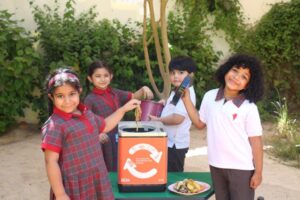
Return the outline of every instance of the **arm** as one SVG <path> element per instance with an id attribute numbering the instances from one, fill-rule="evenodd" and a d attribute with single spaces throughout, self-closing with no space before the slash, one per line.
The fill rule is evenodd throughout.
<path id="1" fill-rule="evenodd" d="M 106 118 L 105 119 L 105 123 L 106 125 L 103 131 L 104 132 L 108 132 L 114 128 L 121 120 L 126 112 L 127 112 L 136 108 L 140 105 L 140 101 L 136 99 L 133 99 L 129 101 L 123 106 L 117 110 L 112 114 Z"/>
<path id="2" fill-rule="evenodd" d="M 159 121 L 166 125 L 176 125 L 180 124 L 184 121 L 185 117 L 181 115 L 177 114 L 173 114 L 163 117 L 160 118 L 155 116 L 149 115 L 150 120 L 157 121 Z"/>
<path id="3" fill-rule="evenodd" d="M 185 89 L 184 94 L 182 98 L 183 102 L 185 106 L 189 116 L 192 122 L 198 129 L 202 129 L 205 128 L 206 124 L 201 121 L 200 118 L 199 114 L 195 107 L 194 106 L 190 97 L 189 90 L 190 89 Z"/>
<path id="4" fill-rule="evenodd" d="M 60 168 L 58 164 L 59 154 L 55 152 L 49 150 L 45 150 L 45 159 L 46 169 L 49 181 L 52 189 L 54 193 L 57 200 L 70 200 L 70 199 L 66 193 L 63 185 L 61 172 Z"/>
<path id="5" fill-rule="evenodd" d="M 141 100 L 144 99 L 153 99 L 154 96 L 152 92 L 149 87 L 145 86 L 144 86 L 141 88 L 133 94 L 132 98 Z"/>
<path id="6" fill-rule="evenodd" d="M 253 137 L 249 137 L 249 140 L 251 145 L 253 157 L 255 169 L 253 176 L 251 178 L 250 183 L 250 187 L 254 189 L 255 189 L 261 184 L 262 180 L 263 159 L 263 150 L 262 137 L 260 136 L 257 136 Z"/>

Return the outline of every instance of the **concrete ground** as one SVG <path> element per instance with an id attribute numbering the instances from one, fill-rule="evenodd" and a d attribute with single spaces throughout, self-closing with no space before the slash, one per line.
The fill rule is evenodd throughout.
<path id="1" fill-rule="evenodd" d="M 0 137 L 0 200 L 48 200 L 49 188 L 48 180 L 45 171 L 43 154 L 40 149 L 40 141 L 41 143 L 39 132 L 35 127 L 25 126 L 12 130 L 10 133 Z M 300 169 L 299 169 L 282 164 L 277 160 L 272 159 L 267 155 L 265 153 L 264 162 L 263 182 L 256 192 L 257 196 L 263 196 L 267 200 L 300 200 Z M 205 131 L 199 131 L 192 128 L 191 135 L 191 147 L 186 160 L 185 171 L 208 171 L 207 158 L 206 152 Z M 211 196 L 210 200 L 214 200 L 215 198 Z M 265 131 L 270 131 L 266 129 Z"/>

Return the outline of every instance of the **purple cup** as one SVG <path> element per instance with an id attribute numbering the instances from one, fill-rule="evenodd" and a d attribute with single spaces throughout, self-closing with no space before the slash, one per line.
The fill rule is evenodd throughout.
<path id="1" fill-rule="evenodd" d="M 148 121 L 150 120 L 149 115 L 154 115 L 152 116 L 160 117 L 162 111 L 164 106 L 163 104 L 149 100 L 142 100 L 141 103 L 141 111 L 142 109 L 141 121 Z"/>

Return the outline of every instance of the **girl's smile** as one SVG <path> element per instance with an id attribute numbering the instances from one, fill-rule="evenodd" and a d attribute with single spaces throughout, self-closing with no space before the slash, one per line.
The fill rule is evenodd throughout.
<path id="1" fill-rule="evenodd" d="M 80 93 L 73 87 L 69 84 L 64 84 L 64 85 L 57 87 L 54 91 L 53 96 L 49 96 L 52 100 L 55 107 L 64 112 L 69 113 L 75 113 L 80 102 L 80 98 L 79 97 Z"/>
<path id="2" fill-rule="evenodd" d="M 106 89 L 109 85 L 113 77 L 113 75 L 105 68 L 97 68 L 92 75 L 93 76 L 88 76 L 89 81 L 93 83 L 94 87 L 96 87 L 98 89 Z"/>
<path id="3" fill-rule="evenodd" d="M 225 95 L 233 97 L 238 95 L 240 91 L 245 89 L 247 86 L 251 76 L 250 71 L 248 68 L 237 67 L 233 67 L 233 68 L 229 70 L 225 76 Z"/>

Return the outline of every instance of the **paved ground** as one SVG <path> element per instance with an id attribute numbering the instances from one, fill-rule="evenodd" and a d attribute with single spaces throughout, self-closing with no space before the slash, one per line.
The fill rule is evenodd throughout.
<path id="1" fill-rule="evenodd" d="M 45 173 L 43 155 L 39 148 L 40 144 L 40 136 L 37 130 L 33 127 L 31 127 L 14 129 L 10 134 L 0 137 L 0 200 L 44 200 L 48 199 L 49 184 Z M 269 156 L 265 155 L 264 166 L 264 178 L 263 183 L 257 190 L 257 196 L 264 196 L 266 200 L 300 200 L 300 169 L 298 169 L 281 164 L 276 160 L 270 159 Z M 186 162 L 186 171 L 208 171 L 206 151 L 205 132 L 192 129 L 191 146 Z M 213 196 L 210 200 L 214 200 Z"/>

